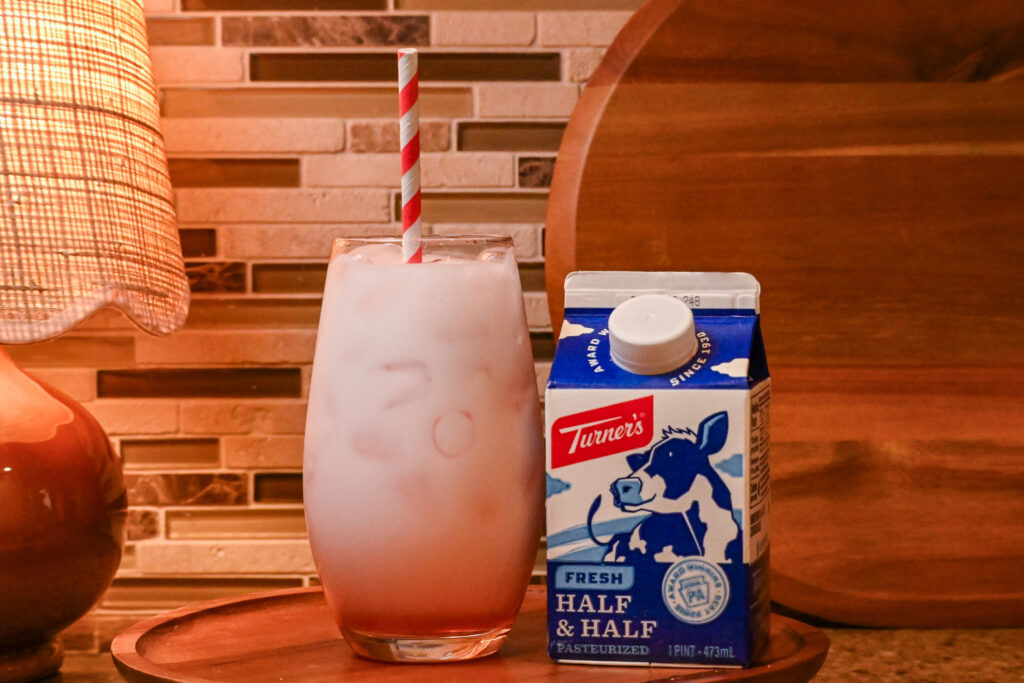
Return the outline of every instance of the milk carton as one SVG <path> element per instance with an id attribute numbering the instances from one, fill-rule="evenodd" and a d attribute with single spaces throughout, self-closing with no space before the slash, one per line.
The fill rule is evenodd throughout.
<path id="1" fill-rule="evenodd" d="M 634 665 L 748 666 L 766 641 L 770 608 L 768 593 L 768 430 L 770 383 L 758 317 L 759 284 L 747 273 L 576 272 L 566 279 L 565 317 L 546 394 L 548 623 L 550 656 L 557 661 Z"/>

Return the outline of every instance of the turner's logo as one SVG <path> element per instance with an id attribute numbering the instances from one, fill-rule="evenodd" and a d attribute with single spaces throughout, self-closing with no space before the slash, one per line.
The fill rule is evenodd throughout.
<path id="1" fill-rule="evenodd" d="M 651 441 L 653 429 L 653 395 L 558 418 L 552 426 L 551 435 L 552 468 L 555 468 L 644 447 Z"/>

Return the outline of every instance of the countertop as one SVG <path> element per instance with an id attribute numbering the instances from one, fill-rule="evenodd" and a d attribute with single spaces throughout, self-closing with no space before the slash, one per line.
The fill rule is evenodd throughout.
<path id="1" fill-rule="evenodd" d="M 854 681 L 893 681 L 923 683 L 1002 683 L 1024 682 L 1024 629 L 940 629 L 934 630 L 890 629 L 823 628 L 831 641 L 831 648 L 824 667 L 815 679 L 816 683 L 834 683 Z M 46 683 L 113 683 L 122 681 L 109 654 L 68 654 L 61 674 L 45 679 Z"/>

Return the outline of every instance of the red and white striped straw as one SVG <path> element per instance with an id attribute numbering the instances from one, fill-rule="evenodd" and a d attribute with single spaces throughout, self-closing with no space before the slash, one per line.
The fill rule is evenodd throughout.
<path id="1" fill-rule="evenodd" d="M 421 231 L 420 150 L 418 88 L 418 52 L 415 48 L 398 50 L 400 131 L 402 182 L 402 217 L 403 231 L 402 236 L 403 260 L 407 263 L 422 263 Z"/>

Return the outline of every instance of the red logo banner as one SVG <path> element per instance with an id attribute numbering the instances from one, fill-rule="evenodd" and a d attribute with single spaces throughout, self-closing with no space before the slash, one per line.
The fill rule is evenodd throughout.
<path id="1" fill-rule="evenodd" d="M 552 467 L 556 468 L 647 446 L 651 441 L 653 429 L 653 395 L 558 418 L 554 423 L 549 436 L 552 450 Z"/>

